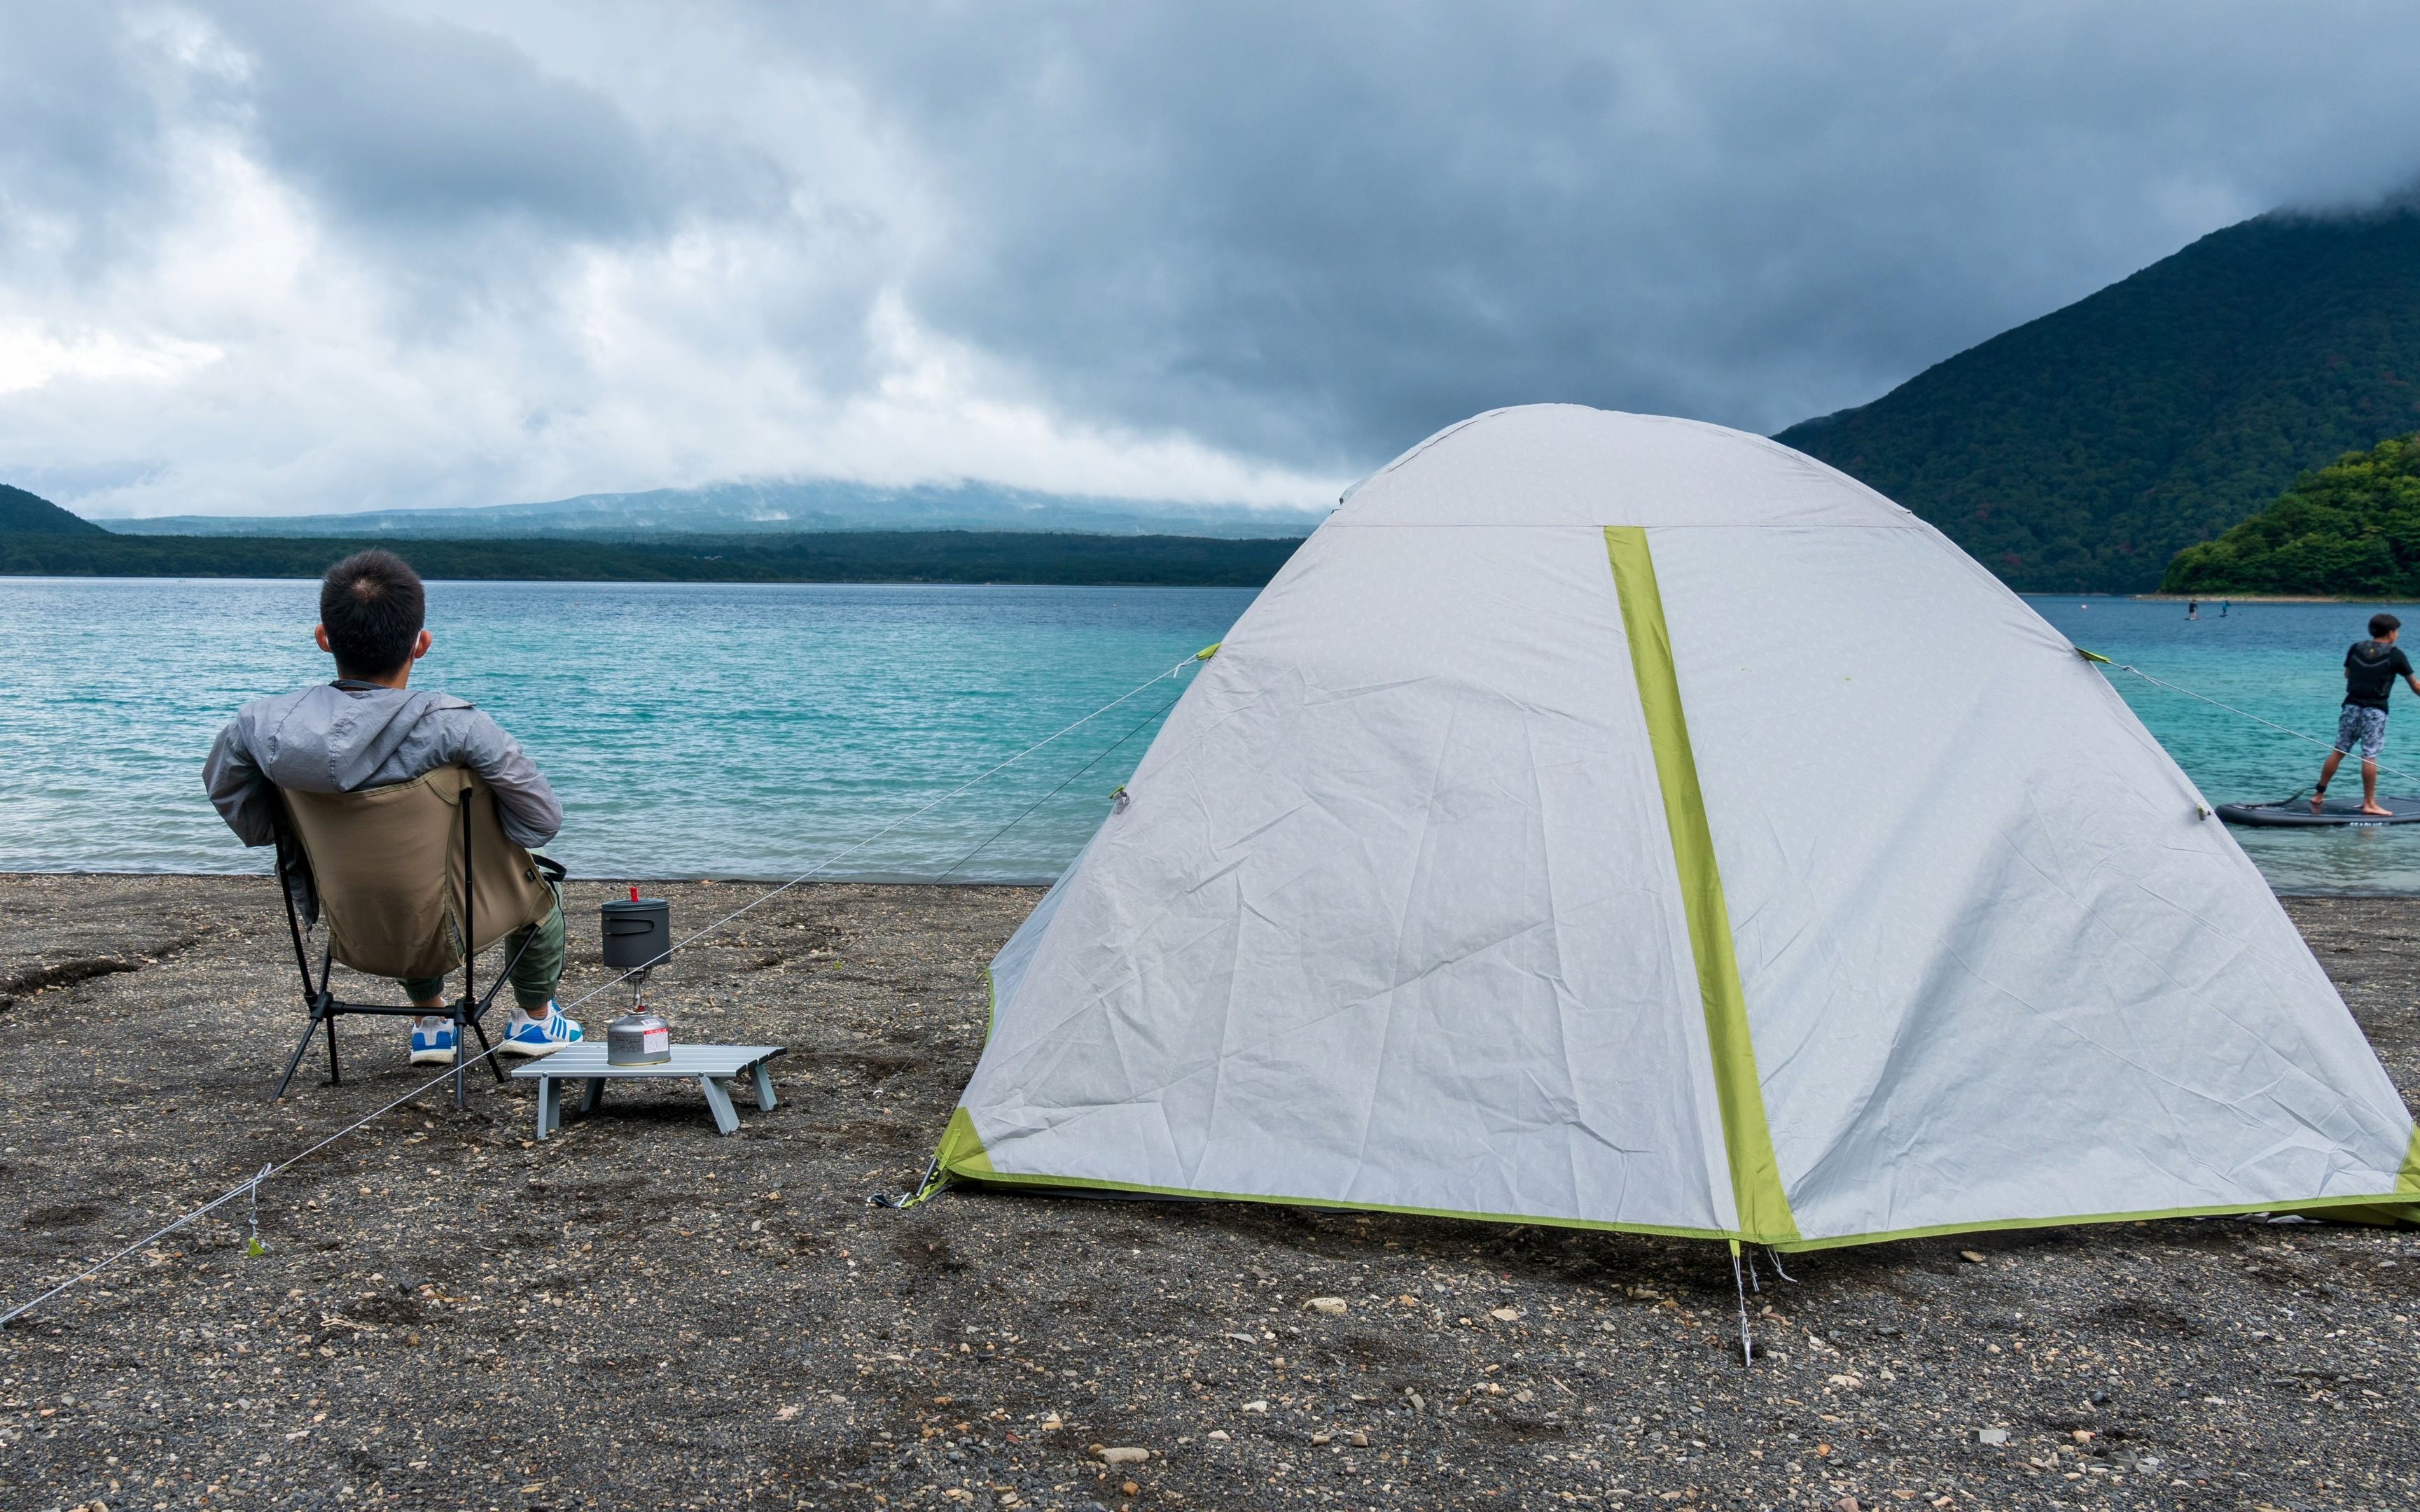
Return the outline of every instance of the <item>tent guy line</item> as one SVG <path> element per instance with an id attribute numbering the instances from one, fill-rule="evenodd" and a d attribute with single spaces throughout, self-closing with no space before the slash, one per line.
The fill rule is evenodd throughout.
<path id="1" fill-rule="evenodd" d="M 2195 699 L 2257 723 L 2323 750 L 2333 751 L 2337 748 L 2334 741 L 2319 739 L 2195 691 L 2153 676 L 2132 665 L 2120 663 L 2077 647 L 2078 653 L 2089 660 L 2114 667 L 2161 687 Z M 2402 771 L 2382 763 L 2375 763 L 2381 772 L 2420 783 L 2420 775 Z"/>
<path id="2" fill-rule="evenodd" d="M 295 1165 L 499 1053 L 499 1044 L 418 1086 L 283 1161 L 265 1165 L 250 1177 L 0 1316 L 0 1331 L 74 1287 L 96 1276 L 137 1252 L 241 1196 L 250 1196 L 256 1207 L 260 1185 Z M 1176 678 L 1211 658 L 1218 648 L 1214 643 L 890 824 L 671 945 L 657 964 L 871 844 L 894 830 L 970 790 L 1160 683 Z M 626 970 L 564 1006 L 566 1013 L 635 974 Z M 1130 731 L 1109 748 L 1113 751 L 1135 733 Z M 1098 755 L 1076 775 L 1099 762 Z"/>

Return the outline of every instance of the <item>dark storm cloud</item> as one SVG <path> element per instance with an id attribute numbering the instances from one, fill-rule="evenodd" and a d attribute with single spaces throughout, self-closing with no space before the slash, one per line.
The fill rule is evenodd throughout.
<path id="1" fill-rule="evenodd" d="M 970 477 L 1072 491 L 1302 502 L 1474 410 L 1546 398 L 1688 415 L 1763 430 L 1875 395 L 1916 370 L 2264 208 L 2358 204 L 2420 174 L 2419 11 L 2404 3 L 1947 6 L 1937 0 L 1687 5 L 894 5 L 531 0 L 0 6 L 0 466 L 118 512 L 472 502 L 758 476 Z"/>
<path id="2" fill-rule="evenodd" d="M 103 272 L 129 246 L 147 240 L 146 207 L 164 193 L 167 165 L 161 150 L 163 104 L 142 78 L 141 59 L 129 44 L 121 15 L 106 7 L 23 5 L 0 12 L 0 258 L 23 255 L 38 233 L 67 244 L 57 266 L 74 277 Z"/>
<path id="3" fill-rule="evenodd" d="M 1361 465 L 1450 420 L 1496 404 L 1551 398 L 1687 413 L 1765 429 L 1872 394 L 1929 362 L 2088 291 L 2230 220 L 2277 203 L 2374 195 L 2420 169 L 2420 95 L 2404 85 L 2416 13 L 2391 6 L 1859 7 L 1101 7 L 1050 11 L 956 7 L 850 30 L 852 56 L 945 174 L 965 236 L 921 272 L 919 301 L 943 322 L 1028 362 L 1073 403 L 1314 465 Z"/>
<path id="4" fill-rule="evenodd" d="M 668 208 L 648 151 L 632 123 L 603 92 L 551 75 L 523 51 L 499 37 L 443 21 L 410 20 L 360 5 L 242 4 L 218 12 L 231 38 L 256 60 L 256 130 L 271 159 L 345 215 L 387 232 L 419 236 L 489 219 L 529 220 L 554 231 L 600 238 L 636 234 Z"/>

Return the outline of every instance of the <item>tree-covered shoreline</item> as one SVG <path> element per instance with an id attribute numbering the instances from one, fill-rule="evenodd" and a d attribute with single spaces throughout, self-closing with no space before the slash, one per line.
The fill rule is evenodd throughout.
<path id="1" fill-rule="evenodd" d="M 0 533 L 0 576 L 244 578 L 316 578 L 338 557 L 374 545 L 395 549 L 432 579 L 762 582 L 863 582 L 1257 587 L 1267 583 L 1300 540 L 925 531 L 824 532 L 772 536 L 680 537 L 606 543 L 552 537 L 481 540 L 151 536 L 90 533 Z"/>
<path id="2" fill-rule="evenodd" d="M 2160 587 L 2163 594 L 2253 594 L 2409 598 L 2420 594 L 2420 433 L 2383 440 L 2366 452 L 2351 452 L 2299 480 L 2269 507 L 2211 541 L 2187 546 L 2172 559 Z"/>

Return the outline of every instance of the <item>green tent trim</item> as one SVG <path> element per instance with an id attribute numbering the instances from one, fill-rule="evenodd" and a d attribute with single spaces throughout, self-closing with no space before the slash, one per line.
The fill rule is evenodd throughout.
<path id="1" fill-rule="evenodd" d="M 1670 640 L 1646 533 L 1638 527 L 1607 527 L 1604 532 L 1665 809 L 1699 987 L 1742 1240 L 1779 1245 L 1800 1237 L 1780 1178 L 1764 1106 L 1725 899 L 1678 684 Z"/>

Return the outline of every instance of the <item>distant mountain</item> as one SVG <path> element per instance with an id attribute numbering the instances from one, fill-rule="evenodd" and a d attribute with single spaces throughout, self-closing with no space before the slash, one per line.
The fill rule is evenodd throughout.
<path id="1" fill-rule="evenodd" d="M 2050 591 L 2148 589 L 2180 548 L 2216 536 L 2253 514 L 2303 473 L 2420 423 L 2420 211 L 2410 205 L 2351 217 L 2270 214 L 2217 232 L 2099 293 L 1936 364 L 1869 405 L 1792 425 L 1776 439 L 1853 474 L 1926 517 L 2017 588 Z"/>
<path id="2" fill-rule="evenodd" d="M 0 485 L 0 534 L 77 535 L 107 533 L 96 525 L 28 491 L 11 486 Z"/>
<path id="3" fill-rule="evenodd" d="M 2368 451 L 2350 454 L 2299 481 L 2271 506 L 2214 540 L 2186 547 L 2171 563 L 2161 587 L 2166 593 L 2212 594 L 2266 594 L 2420 598 L 2420 434 L 2385 440 Z"/>
<path id="4" fill-rule="evenodd" d="M 1326 509 L 1256 509 L 1244 506 L 1162 506 L 1137 501 L 1079 499 L 970 484 L 892 488 L 827 480 L 781 484 L 725 484 L 698 488 L 583 496 L 547 502 L 281 517 L 168 517 L 108 521 L 110 530 L 133 534 L 298 536 L 419 536 L 469 539 L 568 534 L 629 539 L 667 533 L 727 535 L 808 532 L 929 530 L 1020 531 L 1124 535 L 1157 534 L 1245 538 L 1299 537 L 1324 520 Z"/>

